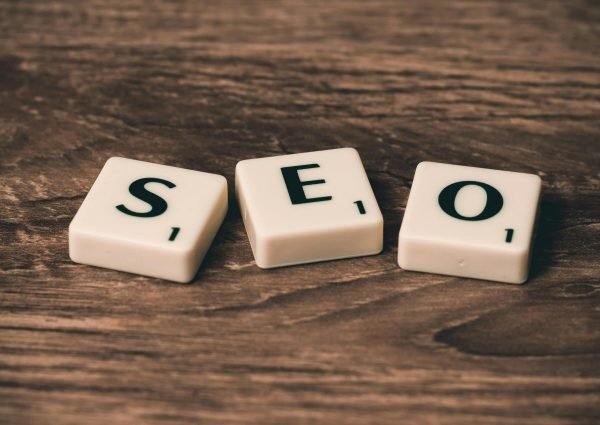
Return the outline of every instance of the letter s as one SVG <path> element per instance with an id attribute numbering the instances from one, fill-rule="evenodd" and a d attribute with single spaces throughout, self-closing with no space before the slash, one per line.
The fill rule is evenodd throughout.
<path id="1" fill-rule="evenodd" d="M 173 189 L 176 185 L 164 179 L 156 178 L 143 178 L 135 181 L 129 186 L 129 192 L 134 196 L 147 203 L 152 207 L 148 212 L 138 212 L 128 209 L 125 205 L 121 204 L 115 207 L 120 211 L 125 214 L 137 217 L 143 217 L 147 218 L 159 216 L 167 210 L 168 204 L 163 198 L 147 190 L 144 186 L 148 183 L 159 183 Z"/>

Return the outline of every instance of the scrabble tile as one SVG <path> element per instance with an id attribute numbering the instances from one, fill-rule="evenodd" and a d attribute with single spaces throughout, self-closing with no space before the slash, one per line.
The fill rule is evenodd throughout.
<path id="1" fill-rule="evenodd" d="M 69 251 L 71 259 L 75 262 L 182 282 L 192 280 L 227 212 L 227 183 L 224 177 L 213 174 L 116 157 L 108 160 L 69 226 Z"/>
<path id="2" fill-rule="evenodd" d="M 403 269 L 513 283 L 524 283 L 528 276 L 531 250 L 541 191 L 541 180 L 537 175 L 428 162 L 422 162 L 417 167 L 399 235 L 398 262 Z"/>
<path id="3" fill-rule="evenodd" d="M 354 148 L 337 149 L 239 161 L 236 167 L 236 193 L 240 206 L 242 216 L 257 265 L 262 268 L 267 268 L 374 254 L 382 251 L 383 237 L 383 219 L 358 153 Z"/>

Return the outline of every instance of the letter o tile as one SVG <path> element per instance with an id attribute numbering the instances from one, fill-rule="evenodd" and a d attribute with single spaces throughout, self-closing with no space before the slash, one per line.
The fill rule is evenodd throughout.
<path id="1" fill-rule="evenodd" d="M 444 274 L 511 283 L 523 283 L 527 280 L 542 187 L 541 180 L 538 175 L 430 162 L 422 162 L 417 167 L 399 234 L 398 261 L 401 268 L 408 270 Z"/>

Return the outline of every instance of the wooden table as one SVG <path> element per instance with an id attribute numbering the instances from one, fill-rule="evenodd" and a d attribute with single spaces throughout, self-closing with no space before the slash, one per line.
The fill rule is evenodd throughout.
<path id="1" fill-rule="evenodd" d="M 367 424 L 591 424 L 600 422 L 600 6 L 594 1 L 343 1 L 273 1 L 165 2 L 142 0 L 70 2 L 5 1 L 0 3 L 0 424 Z M 233 196 L 229 214 L 193 284 L 186 285 L 75 264 L 68 258 L 67 227 L 107 157 L 122 156 L 224 174 L 233 188 L 234 165 L 241 159 L 346 146 L 358 148 L 385 218 L 385 247 L 382 255 L 264 271 L 256 267 Z M 536 173 L 545 181 L 542 211 L 529 284 L 517 286 L 403 271 L 396 265 L 397 235 L 416 165 L 425 160 Z"/>

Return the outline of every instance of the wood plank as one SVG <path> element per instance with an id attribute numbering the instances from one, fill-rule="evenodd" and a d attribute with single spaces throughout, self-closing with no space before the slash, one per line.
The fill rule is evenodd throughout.
<path id="1" fill-rule="evenodd" d="M 73 2 L 0 2 L 0 422 L 14 424 L 336 423 L 551 424 L 591 424 L 600 421 L 600 224 L 600 26 L 600 9 L 594 1 L 448 2 L 343 1 L 150 2 L 138 0 Z M 385 247 L 382 255 L 265 271 L 256 268 L 235 201 L 194 283 L 186 285 L 74 264 L 68 258 L 67 227 L 107 157 L 122 156 L 224 174 L 233 188 L 234 166 L 241 159 L 346 146 L 358 148 L 385 218 Z M 396 264 L 397 235 L 416 164 L 426 160 L 536 173 L 544 180 L 544 195 L 530 283 L 516 286 L 402 271 Z"/>

